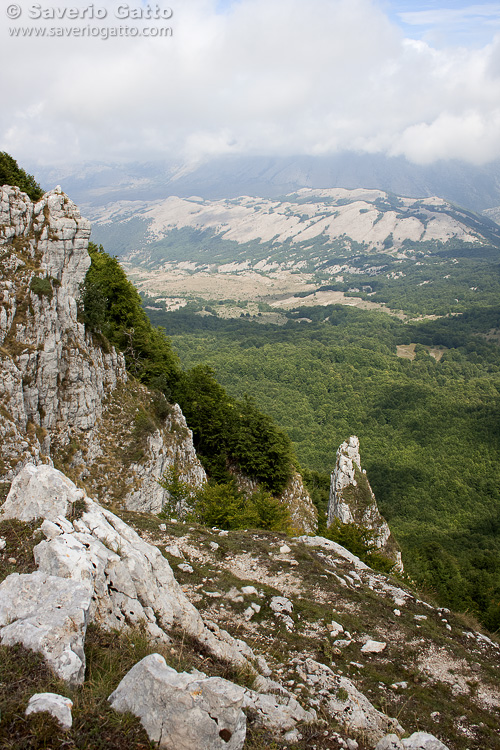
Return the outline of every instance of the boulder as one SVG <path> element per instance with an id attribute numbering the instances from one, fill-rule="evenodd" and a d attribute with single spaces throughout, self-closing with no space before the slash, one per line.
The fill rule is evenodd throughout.
<path id="1" fill-rule="evenodd" d="M 71 711 L 73 703 L 70 699 L 54 693 L 36 693 L 30 699 L 25 714 L 27 716 L 34 713 L 46 712 L 56 719 L 64 729 L 70 729 L 72 726 L 72 715 Z"/>
<path id="2" fill-rule="evenodd" d="M 167 665 L 163 657 L 158 654 L 153 654 L 146 657 L 132 668 L 108 699 L 112 707 L 119 712 L 130 712 L 139 718 L 150 739 L 165 750 L 192 750 L 196 748 L 209 748 L 213 750 L 241 750 L 245 741 L 246 729 L 246 718 L 242 710 L 244 689 L 219 677 L 208 677 L 203 673 L 194 670 L 190 673 L 180 673 Z"/>
<path id="3" fill-rule="evenodd" d="M 76 501 L 81 499 L 85 496 L 83 490 L 77 489 L 73 482 L 59 471 L 48 465 L 39 465 L 27 464 L 13 480 L 9 493 L 0 513 L 0 520 L 15 518 L 27 522 L 40 518 L 54 520 L 60 515 L 65 516 Z"/>
<path id="4" fill-rule="evenodd" d="M 92 595 L 90 587 L 80 582 L 49 575 L 39 572 L 28 574 L 11 573 L 0 585 L 0 642 L 4 645 L 22 644 L 26 648 L 42 654 L 48 664 L 58 677 L 72 685 L 80 684 L 84 681 L 85 665 L 84 642 Z"/>
<path id="5" fill-rule="evenodd" d="M 416 732 L 409 737 L 402 740 L 397 737 L 397 735 L 391 734 L 387 735 L 379 741 L 374 750 L 449 750 L 444 744 L 433 735 L 423 732 Z"/>
<path id="6" fill-rule="evenodd" d="M 433 735 L 423 732 L 415 732 L 408 738 L 402 740 L 404 750 L 449 750 L 445 745 Z"/>

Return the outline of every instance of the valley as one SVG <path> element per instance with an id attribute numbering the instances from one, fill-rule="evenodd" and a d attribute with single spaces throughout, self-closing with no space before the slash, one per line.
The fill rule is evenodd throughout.
<path id="1" fill-rule="evenodd" d="M 96 210 L 93 236 L 118 256 L 140 293 L 151 322 L 164 327 L 185 368 L 209 364 L 219 381 L 234 398 L 246 393 L 289 434 L 313 496 L 323 511 L 336 446 L 351 434 L 358 434 L 375 494 L 402 548 L 407 571 L 446 606 L 474 611 L 493 630 L 500 622 L 495 600 L 500 592 L 500 544 L 498 532 L 500 469 L 500 353 L 497 333 L 500 329 L 500 228 L 492 222 L 436 198 L 406 199 L 379 191 L 304 190 L 280 199 L 245 198 L 214 201 L 172 198 L 152 204 L 116 204 Z"/>

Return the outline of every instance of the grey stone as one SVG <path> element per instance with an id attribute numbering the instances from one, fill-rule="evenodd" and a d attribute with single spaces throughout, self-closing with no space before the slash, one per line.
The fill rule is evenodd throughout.
<path id="1" fill-rule="evenodd" d="M 73 685 L 83 683 L 85 668 L 84 641 L 91 602 L 92 592 L 89 586 L 77 581 L 69 580 L 39 572 L 29 574 L 11 574 L 0 585 L 0 640 L 3 645 L 21 644 L 26 648 L 42 654 L 48 664 L 59 678 Z"/>
<path id="2" fill-rule="evenodd" d="M 28 522 L 38 518 L 43 518 L 53 521 L 59 516 L 65 516 L 75 501 L 83 499 L 84 495 L 83 490 L 77 489 L 73 482 L 58 470 L 46 465 L 36 466 L 28 463 L 13 480 L 9 493 L 0 513 L 0 519 L 7 519 L 15 518 L 19 520 Z"/>
<path id="3" fill-rule="evenodd" d="M 293 611 L 293 605 L 291 601 L 284 597 L 276 596 L 271 598 L 270 605 L 271 610 L 277 614 L 290 613 Z"/>
<path id="4" fill-rule="evenodd" d="M 308 657 L 297 669 L 298 673 L 309 685 L 314 687 L 315 693 L 323 696 L 323 707 L 332 717 L 347 729 L 361 733 L 369 742 L 376 743 L 391 730 L 403 734 L 403 729 L 397 721 L 378 711 L 363 694 L 359 692 L 352 682 L 347 678 L 335 674 L 331 668 Z"/>
<path id="5" fill-rule="evenodd" d="M 397 735 L 393 734 L 388 734 L 379 741 L 376 746 L 374 750 L 405 750 L 401 740 Z"/>
<path id="6" fill-rule="evenodd" d="M 368 639 L 361 649 L 361 653 L 379 653 L 386 649 L 387 643 L 385 642 L 379 642 L 374 640 Z"/>
<path id="7" fill-rule="evenodd" d="M 417 732 L 412 734 L 409 738 L 403 739 L 402 743 L 404 750 L 448 750 L 448 747 L 433 735 L 423 732 Z"/>
<path id="8" fill-rule="evenodd" d="M 192 750 L 196 748 L 206 748 L 212 750 L 241 750 L 245 741 L 246 729 L 246 718 L 242 710 L 244 689 L 222 678 L 210 677 L 195 670 L 191 673 L 180 673 L 168 666 L 160 655 L 154 654 L 146 657 L 132 668 L 109 698 L 112 707 L 119 712 L 129 711 L 139 718 L 151 740 L 166 750 Z"/>
<path id="9" fill-rule="evenodd" d="M 47 712 L 55 718 L 64 729 L 70 729 L 72 726 L 72 715 L 71 710 L 74 704 L 70 699 L 54 693 L 36 693 L 30 699 L 25 714 L 27 716 L 33 713 Z"/>

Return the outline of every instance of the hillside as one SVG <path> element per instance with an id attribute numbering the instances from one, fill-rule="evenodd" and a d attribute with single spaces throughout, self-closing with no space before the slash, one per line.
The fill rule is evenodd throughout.
<path id="1" fill-rule="evenodd" d="M 156 744 L 166 750 L 296 748 L 367 750 L 395 747 L 399 750 L 460 750 L 498 747 L 499 701 L 496 642 L 478 632 L 476 624 L 423 601 L 407 577 L 391 578 L 378 573 L 338 543 L 314 535 L 315 519 L 287 436 L 248 399 L 229 395 L 204 366 L 182 371 L 168 339 L 148 322 L 138 297 L 114 258 L 88 243 L 89 223 L 58 187 L 33 204 L 16 186 L 1 189 L 1 358 L 2 502 L 0 512 L 0 746 L 3 750 L 52 748 L 143 749 Z"/>
<path id="2" fill-rule="evenodd" d="M 245 197 L 230 200 L 204 201 L 198 198 L 181 199 L 173 197 L 153 203 L 123 202 L 93 210 L 93 236 L 121 259 L 138 289 L 174 308 L 195 297 L 207 300 L 245 299 L 268 304 L 275 308 L 298 305 L 298 297 L 311 296 L 304 304 L 340 302 L 374 308 L 381 306 L 413 315 L 461 312 L 468 304 L 493 304 L 499 292 L 498 264 L 500 241 L 500 229 L 496 223 L 438 198 L 408 199 L 375 190 L 301 190 L 277 200 Z"/>

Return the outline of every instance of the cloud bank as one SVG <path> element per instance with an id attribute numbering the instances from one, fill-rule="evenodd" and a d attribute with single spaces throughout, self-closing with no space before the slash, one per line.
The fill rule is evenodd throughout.
<path id="1" fill-rule="evenodd" d="M 172 19 L 116 19 L 117 6 L 136 10 L 148 8 L 137 0 L 127 3 L 96 0 L 95 7 L 107 8 L 106 20 L 27 19 L 32 2 L 19 2 L 23 16 L 14 22 L 3 16 L 0 20 L 0 58 L 3 71 L 0 146 L 17 157 L 46 164 L 97 160 L 118 161 L 161 159 L 192 161 L 222 154 L 330 154 L 345 150 L 404 156 L 420 165 L 455 157 L 478 165 L 500 157 L 500 34 L 483 48 L 434 48 L 424 41 L 409 40 L 374 0 L 241 0 L 223 8 L 216 0 L 172 0 Z M 70 37 L 13 37 L 8 30 L 15 26 L 32 27 L 170 27 L 172 36 Z M 90 3 L 72 0 L 71 6 L 83 10 Z M 159 9 L 169 7 L 160 0 Z"/>

